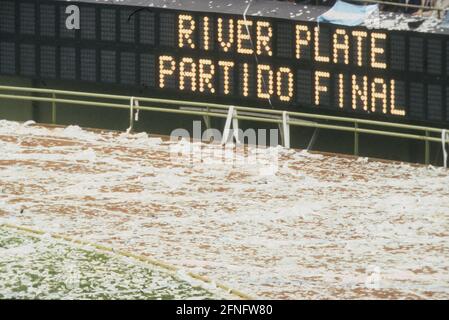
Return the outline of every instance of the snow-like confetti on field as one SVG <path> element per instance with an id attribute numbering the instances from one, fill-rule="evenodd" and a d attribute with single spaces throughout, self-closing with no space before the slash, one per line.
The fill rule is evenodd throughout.
<path id="1" fill-rule="evenodd" d="M 142 133 L 133 135 L 119 133 L 86 131 L 76 127 L 50 129 L 0 120 L 0 222 L 31 226 L 48 232 L 63 233 L 78 238 L 153 257 L 207 276 L 254 296 L 272 298 L 449 298 L 449 173 L 446 169 L 323 155 L 277 148 L 280 157 L 278 171 L 261 170 L 254 163 L 213 161 L 219 158 L 211 155 L 193 164 L 185 153 L 170 157 L 170 150 L 196 146 L 208 151 L 220 151 L 222 147 L 185 142 L 168 142 Z M 227 150 L 225 160 L 233 156 Z M 261 153 L 269 155 L 273 148 Z"/>

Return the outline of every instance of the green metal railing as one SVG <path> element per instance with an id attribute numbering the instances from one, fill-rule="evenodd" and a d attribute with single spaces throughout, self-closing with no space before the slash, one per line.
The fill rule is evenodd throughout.
<path id="1" fill-rule="evenodd" d="M 105 94 L 48 89 L 8 86 L 0 86 L 0 91 L 9 91 L 16 92 L 16 94 L 8 93 L 0 94 L 0 99 L 7 99 L 46 102 L 51 103 L 52 108 L 51 117 L 53 125 L 57 123 L 57 104 L 73 104 L 94 107 L 102 107 L 132 110 L 136 110 L 187 115 L 207 117 L 226 118 L 230 106 L 221 104 L 165 99 Z M 362 119 L 296 112 L 289 112 L 287 114 L 289 118 L 287 125 L 351 132 L 354 134 L 354 155 L 359 155 L 359 134 L 367 134 L 415 140 L 426 142 L 424 152 L 426 165 L 430 163 L 430 142 L 442 143 L 441 137 L 443 129 L 389 122 L 377 121 Z M 235 106 L 234 109 L 237 113 L 236 119 L 283 125 L 282 115 L 285 111 L 249 107 Z M 114 100 L 118 103 L 70 99 L 61 97 L 79 97 Z M 166 106 L 185 106 L 200 108 L 197 110 L 188 110 Z M 147 105 L 131 106 L 130 101 L 135 100 L 147 103 Z M 48 94 L 48 98 L 34 95 L 20 95 L 19 92 L 26 92 L 30 94 Z M 414 131 L 417 133 L 389 131 L 384 128 L 399 130 Z M 384 130 L 366 128 L 361 127 L 362 125 L 383 128 Z M 339 124 L 320 123 L 316 121 L 335 122 Z M 130 126 L 132 129 L 132 117 L 130 117 Z M 307 121 L 303 119 L 311 119 L 315 121 Z M 253 115 L 244 115 L 249 112 Z"/>

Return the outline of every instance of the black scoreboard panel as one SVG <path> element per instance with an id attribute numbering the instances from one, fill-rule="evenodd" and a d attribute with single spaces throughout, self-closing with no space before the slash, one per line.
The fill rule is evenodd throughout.
<path id="1" fill-rule="evenodd" d="M 53 1 L 0 0 L 0 74 L 42 79 L 52 79 L 101 83 L 143 88 L 147 94 L 192 100 L 286 109 L 295 111 L 322 112 L 344 115 L 361 115 L 374 118 L 413 121 L 443 125 L 449 124 L 449 85 L 447 81 L 449 72 L 449 34 L 355 28 L 304 21 L 249 15 L 246 20 L 239 14 L 189 11 L 98 3 Z M 66 29 L 66 6 L 74 4 L 80 8 L 80 30 Z"/>

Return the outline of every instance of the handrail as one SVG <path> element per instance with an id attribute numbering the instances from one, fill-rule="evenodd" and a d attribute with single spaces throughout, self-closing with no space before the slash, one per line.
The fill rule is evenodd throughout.
<path id="1" fill-rule="evenodd" d="M 359 145 L 359 134 L 368 134 L 416 140 L 425 142 L 425 163 L 430 164 L 430 142 L 442 143 L 441 135 L 444 129 L 430 127 L 354 118 L 278 110 L 238 106 L 233 107 L 237 112 L 236 119 L 275 124 L 283 124 L 282 115 L 289 117 L 285 124 L 289 125 L 334 130 L 354 133 L 354 155 L 358 155 Z M 52 103 L 52 123 L 56 123 L 56 103 L 63 104 L 72 104 L 95 107 L 104 107 L 131 110 L 129 102 L 131 98 L 144 102 L 151 103 L 151 105 L 145 105 L 133 106 L 134 110 L 139 110 L 156 112 L 208 117 L 227 118 L 226 112 L 211 111 L 210 108 L 229 110 L 230 106 L 222 104 L 155 98 L 117 95 L 75 91 L 8 86 L 0 86 L 0 91 L 10 91 L 49 94 L 49 97 L 43 97 L 24 95 L 0 94 L 0 99 L 6 99 L 47 102 Z M 417 131 L 422 131 L 424 135 L 365 128 L 361 128 L 360 125 L 365 125 Z M 117 103 L 60 98 L 60 96 L 74 96 L 92 98 L 98 98 L 124 101 L 124 104 Z M 301 118 L 330 121 L 344 123 L 352 123 L 353 126 L 338 124 L 332 124 L 301 120 Z M 186 106 L 197 107 L 206 109 L 189 110 L 157 105 L 160 104 L 174 106 Z M 239 115 L 238 111 L 252 112 L 255 115 Z M 266 115 L 278 115 L 280 118 L 267 118 Z M 430 133 L 439 133 L 438 137 L 431 136 Z"/>
<path id="2" fill-rule="evenodd" d="M 352 123 L 357 122 L 360 124 L 375 125 L 393 127 L 403 129 L 420 130 L 438 133 L 442 133 L 442 129 L 430 127 L 413 125 L 409 125 L 397 123 L 346 117 L 332 116 L 288 111 L 289 116 L 303 117 L 324 120 L 347 122 Z M 47 93 L 77 96 L 122 100 L 129 101 L 131 97 L 129 96 L 82 92 L 51 89 L 35 88 L 8 86 L 0 86 L 0 90 L 7 90 L 27 92 Z M 224 104 L 197 102 L 181 100 L 141 97 L 135 96 L 134 98 L 143 102 L 148 102 L 161 103 L 171 105 L 180 105 L 210 108 L 220 108 L 228 110 L 229 106 Z M 261 112 L 273 114 L 282 115 L 283 111 L 282 110 L 264 109 L 253 107 L 249 107 L 235 106 L 237 111 Z M 125 108 L 129 108 L 128 104 Z"/>

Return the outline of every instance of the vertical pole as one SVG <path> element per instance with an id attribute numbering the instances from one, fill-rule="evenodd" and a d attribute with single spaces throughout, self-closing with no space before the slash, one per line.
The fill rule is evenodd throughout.
<path id="1" fill-rule="evenodd" d="M 30 102 L 31 108 L 31 116 L 32 117 L 28 118 L 34 121 L 39 122 L 39 105 L 38 101 L 31 100 Z M 38 88 L 39 86 L 38 81 L 36 80 L 32 80 L 32 87 L 34 88 Z M 31 97 L 39 96 L 39 94 L 32 92 L 30 94 Z"/>
<path id="2" fill-rule="evenodd" d="M 56 100 L 56 94 L 54 93 L 52 93 L 52 119 L 51 117 L 52 124 L 56 124 L 56 103 L 55 98 Z"/>
<path id="3" fill-rule="evenodd" d="M 283 131 L 282 129 L 283 136 L 282 134 L 283 140 L 283 146 L 286 148 L 290 148 L 290 127 L 288 123 L 289 119 L 289 117 L 286 111 L 283 111 L 282 116 L 282 123 Z"/>
<path id="4" fill-rule="evenodd" d="M 235 110 L 234 109 L 232 121 L 233 131 L 233 135 L 235 139 L 237 145 L 241 143 L 239 135 L 239 126 L 237 116 L 237 111 Z"/>
<path id="5" fill-rule="evenodd" d="M 223 132 L 222 140 L 221 144 L 224 145 L 226 145 L 230 139 L 231 127 L 233 124 L 234 123 L 233 118 L 235 116 L 234 107 L 233 105 L 229 106 L 228 112 L 226 120 L 225 125 Z"/>
<path id="6" fill-rule="evenodd" d="M 208 129 L 212 128 L 211 127 L 211 125 L 210 116 L 208 115 L 204 117 L 205 122 L 207 130 Z M 210 112 L 210 108 L 211 107 L 207 106 L 207 114 L 211 113 Z"/>
<path id="7" fill-rule="evenodd" d="M 427 166 L 430 162 L 430 144 L 428 139 L 429 137 L 429 133 L 426 129 L 425 133 L 426 137 L 425 144 L 425 163 Z"/>
<path id="8" fill-rule="evenodd" d="M 134 97 L 131 97 L 130 100 L 130 107 L 129 122 L 129 126 L 127 130 L 126 131 L 127 133 L 131 133 L 133 132 L 134 118 Z"/>
<path id="9" fill-rule="evenodd" d="M 354 156 L 358 156 L 359 154 L 359 135 L 357 130 L 358 128 L 358 123 L 356 122 L 354 122 L 355 127 L 354 136 Z"/>
<path id="10" fill-rule="evenodd" d="M 443 156 L 443 164 L 444 168 L 447 168 L 447 155 L 446 146 L 447 138 L 449 138 L 448 134 L 446 129 L 443 129 L 441 135 L 442 146 Z"/>

